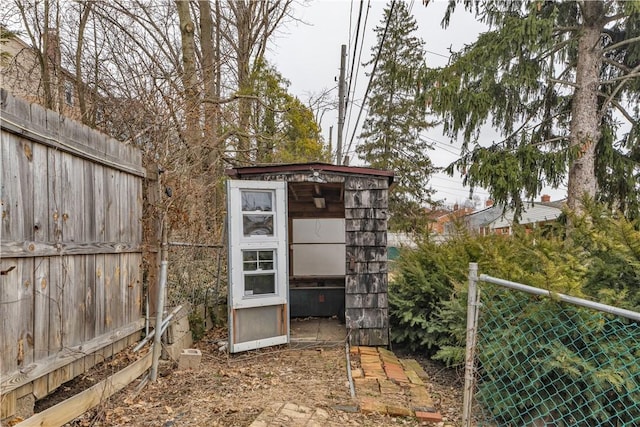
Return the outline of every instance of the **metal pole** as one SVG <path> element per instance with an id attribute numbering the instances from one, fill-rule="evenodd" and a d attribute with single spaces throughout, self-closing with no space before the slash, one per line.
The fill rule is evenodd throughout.
<path id="1" fill-rule="evenodd" d="M 338 90 L 338 122 L 337 137 L 336 160 L 336 165 L 342 165 L 343 134 L 343 130 L 345 119 L 345 88 L 346 84 L 345 79 L 345 71 L 347 51 L 347 47 L 343 44 L 341 47 L 341 51 L 340 72 Z"/>
<path id="2" fill-rule="evenodd" d="M 467 427 L 471 427 L 471 409 L 475 384 L 474 362 L 477 327 L 478 293 L 477 287 L 478 277 L 478 268 L 477 263 L 469 263 L 469 270 L 468 298 L 467 313 L 466 345 L 465 368 L 465 380 L 463 402 L 463 415 L 462 413 L 463 426 Z"/>
<path id="3" fill-rule="evenodd" d="M 182 307 L 182 305 L 179 305 L 166 317 L 162 320 L 161 335 L 166 330 L 169 324 L 172 319 Z M 132 350 L 134 353 L 138 351 L 149 341 L 155 336 L 155 329 L 147 334 L 144 339 L 139 342 Z"/>
<path id="4" fill-rule="evenodd" d="M 163 320 L 162 318 L 164 310 L 165 291 L 167 278 L 168 254 L 168 234 L 166 216 L 166 211 L 162 223 L 161 263 L 157 301 L 156 324 L 154 330 L 160 332 L 162 327 Z M 150 380 L 154 383 L 157 379 L 157 373 L 160 355 L 161 353 L 161 344 L 162 333 L 157 333 L 154 336 L 152 363 L 150 373 Z"/>
<path id="5" fill-rule="evenodd" d="M 501 286 L 535 295 L 549 297 L 560 301 L 569 303 L 607 313 L 616 315 L 640 322 L 640 313 L 633 311 L 619 308 L 587 300 L 530 286 L 519 283 L 493 277 L 482 274 L 479 279 L 483 281 L 496 284 Z"/>

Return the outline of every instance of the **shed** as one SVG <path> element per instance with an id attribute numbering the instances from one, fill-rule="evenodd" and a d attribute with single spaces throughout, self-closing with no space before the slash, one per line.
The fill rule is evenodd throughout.
<path id="1" fill-rule="evenodd" d="M 389 345 L 387 246 L 388 191 L 394 177 L 393 172 L 363 167 L 342 166 L 320 163 L 305 163 L 233 168 L 226 172 L 231 178 L 227 183 L 229 231 L 229 287 L 230 291 L 229 318 L 231 351 L 240 351 L 288 342 L 290 317 L 323 316 L 337 316 L 344 319 L 351 345 Z"/>

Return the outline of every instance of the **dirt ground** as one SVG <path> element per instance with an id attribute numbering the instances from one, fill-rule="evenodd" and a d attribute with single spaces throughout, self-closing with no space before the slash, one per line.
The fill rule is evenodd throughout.
<path id="1" fill-rule="evenodd" d="M 277 402 L 289 402 L 304 406 L 321 408 L 330 413 L 332 424 L 348 426 L 416 426 L 420 424 L 416 419 L 350 412 L 355 405 L 350 395 L 346 369 L 345 345 L 318 347 L 313 343 L 264 349 L 231 356 L 218 350 L 217 343 L 226 339 L 226 330 L 213 330 L 194 346 L 202 351 L 202 361 L 199 370 L 178 371 L 176 362 L 163 362 L 160 368 L 158 381 L 136 391 L 139 379 L 95 409 L 68 424 L 72 427 L 101 426 L 155 426 L 169 427 L 190 426 L 249 426 L 268 405 Z M 432 379 L 429 390 L 447 425 L 460 425 L 462 387 L 459 374 L 416 356 L 403 354 L 402 357 L 412 357 L 418 360 Z M 130 355 L 122 355 L 120 363 L 129 363 Z M 117 361 L 111 361 L 111 368 Z"/>

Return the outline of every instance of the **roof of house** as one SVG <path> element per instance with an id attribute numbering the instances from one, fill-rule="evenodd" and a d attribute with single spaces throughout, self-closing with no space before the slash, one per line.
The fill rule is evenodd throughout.
<path id="1" fill-rule="evenodd" d="M 232 168 L 226 171 L 227 175 L 238 178 L 244 175 L 254 175 L 274 173 L 301 172 L 329 172 L 343 174 L 366 175 L 385 177 L 389 180 L 390 185 L 393 181 L 394 177 L 394 172 L 366 167 L 346 166 L 336 165 L 326 163 L 314 162 L 309 163 L 283 164 L 274 164 Z"/>
<path id="2" fill-rule="evenodd" d="M 505 209 L 503 205 L 494 205 L 483 210 L 477 211 L 465 216 L 465 218 L 470 228 L 475 229 L 489 226 L 492 228 L 502 228 L 510 226 L 515 223 L 514 219 L 514 211 L 511 207 Z M 519 224 L 529 224 L 542 222 L 557 219 L 562 212 L 562 207 L 566 202 L 565 198 L 557 201 L 528 203 L 526 207 L 523 209 Z"/>
<path id="3" fill-rule="evenodd" d="M 563 211 L 549 203 L 534 203 L 536 204 L 528 205 L 523 211 L 521 217 L 518 223 L 522 225 L 540 223 L 557 219 Z M 488 224 L 491 229 L 510 227 L 514 224 L 514 212 L 512 209 L 508 209 L 505 213 L 492 221 Z"/>

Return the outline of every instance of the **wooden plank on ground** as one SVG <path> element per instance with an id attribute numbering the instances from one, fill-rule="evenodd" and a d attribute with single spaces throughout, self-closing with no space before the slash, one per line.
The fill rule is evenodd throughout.
<path id="1" fill-rule="evenodd" d="M 100 403 L 115 393 L 122 389 L 145 372 L 151 365 L 151 351 L 140 359 L 117 373 L 84 391 L 44 411 L 37 414 L 18 424 L 18 426 L 61 426 L 77 417 Z"/>
<path id="2" fill-rule="evenodd" d="M 115 342 L 126 338 L 130 335 L 142 329 L 145 320 L 141 318 L 118 330 L 100 336 L 79 346 L 64 349 L 56 354 L 45 359 L 35 362 L 19 371 L 2 377 L 0 384 L 0 392 L 4 394 L 21 386 L 67 365 L 75 360 L 95 351 L 109 347 L 108 356 L 105 352 L 105 359 L 111 356 L 112 349 L 111 345 Z M 55 382 L 60 375 L 53 377 L 55 389 Z"/>

